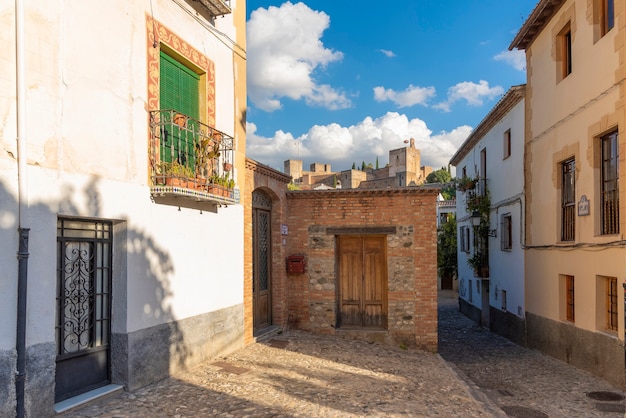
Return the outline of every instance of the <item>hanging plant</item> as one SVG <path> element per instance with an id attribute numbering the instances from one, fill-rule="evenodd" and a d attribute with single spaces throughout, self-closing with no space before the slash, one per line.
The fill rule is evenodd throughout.
<path id="1" fill-rule="evenodd" d="M 456 182 L 457 186 L 457 190 L 465 192 L 466 191 L 475 189 L 477 182 L 478 184 L 478 178 L 476 177 L 472 177 L 464 176 L 462 177 L 457 179 Z"/>

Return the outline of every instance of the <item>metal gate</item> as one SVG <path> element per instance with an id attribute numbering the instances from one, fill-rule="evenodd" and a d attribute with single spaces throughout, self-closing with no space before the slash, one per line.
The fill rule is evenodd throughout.
<path id="1" fill-rule="evenodd" d="M 55 400 L 57 402 L 110 383 L 110 355 L 109 350 L 110 338 L 112 265 L 112 222 L 59 218 L 57 225 L 57 256 L 56 341 L 57 345 Z"/>

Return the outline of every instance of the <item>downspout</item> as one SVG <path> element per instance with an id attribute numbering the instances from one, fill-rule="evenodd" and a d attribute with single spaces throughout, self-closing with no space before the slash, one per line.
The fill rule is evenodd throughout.
<path id="1" fill-rule="evenodd" d="M 17 256 L 18 261 L 17 312 L 16 337 L 17 372 L 15 377 L 16 395 L 16 418 L 23 418 L 25 414 L 26 349 L 27 278 L 29 228 L 24 227 L 28 202 L 26 173 L 27 165 L 25 130 L 25 104 L 24 55 L 24 13 L 22 0 L 15 0 L 16 36 L 16 116 L 18 179 L 18 228 L 19 240 Z"/>

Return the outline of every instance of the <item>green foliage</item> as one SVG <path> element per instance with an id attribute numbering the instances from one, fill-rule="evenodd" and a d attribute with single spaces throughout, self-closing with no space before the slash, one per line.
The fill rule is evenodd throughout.
<path id="1" fill-rule="evenodd" d="M 379 164 L 378 155 L 376 158 L 376 163 L 375 167 L 378 171 L 379 167 Z"/>
<path id="2" fill-rule="evenodd" d="M 439 227 L 437 245 L 437 264 L 440 277 L 456 277 L 458 269 L 457 264 L 457 225 L 455 216 L 451 215 L 446 223 L 443 224 Z"/>
<path id="3" fill-rule="evenodd" d="M 472 177 L 464 176 L 456 179 L 457 190 L 465 192 L 474 189 L 478 181 L 478 177 Z"/>
<path id="4" fill-rule="evenodd" d="M 351 168 L 353 169 L 351 170 L 355 170 L 356 169 L 356 165 L 354 161 Z"/>
<path id="5" fill-rule="evenodd" d="M 162 162 L 160 166 L 160 173 L 166 176 L 176 177 L 181 178 L 194 178 L 195 176 L 194 170 L 182 164 L 177 161 L 170 162 Z"/>
<path id="6" fill-rule="evenodd" d="M 361 167 L 361 171 L 365 171 L 366 167 L 366 165 L 364 161 L 362 161 Z"/>
<path id="7" fill-rule="evenodd" d="M 300 190 L 299 186 L 294 183 L 289 183 L 288 186 L 287 185 L 289 191 L 291 191 Z"/>
<path id="8" fill-rule="evenodd" d="M 427 176 L 425 182 L 428 183 L 438 183 L 445 184 L 450 182 L 452 178 L 448 170 L 442 167 L 441 169 L 434 171 Z"/>
<path id="9" fill-rule="evenodd" d="M 443 186 L 440 192 L 446 201 L 447 200 L 452 200 L 456 199 L 456 189 L 455 184 L 451 182 Z"/>

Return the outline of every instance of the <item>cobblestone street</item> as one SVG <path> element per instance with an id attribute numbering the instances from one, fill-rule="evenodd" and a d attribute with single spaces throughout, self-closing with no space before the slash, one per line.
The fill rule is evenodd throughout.
<path id="1" fill-rule="evenodd" d="M 624 401 L 599 401 L 591 398 L 586 394 L 594 392 L 611 392 L 603 395 L 609 396 L 613 394 L 623 396 L 623 391 L 585 372 L 536 351 L 521 347 L 484 329 L 458 311 L 458 303 L 456 293 L 443 291 L 439 297 L 439 353 L 447 361 L 452 364 L 466 380 L 482 394 L 487 397 L 510 416 L 519 417 L 624 417 Z"/>
<path id="2" fill-rule="evenodd" d="M 290 331 L 273 337 L 267 341 L 252 345 L 226 358 L 218 359 L 183 375 L 175 376 L 131 393 L 125 392 L 57 416 L 66 417 L 360 417 L 367 416 L 398 417 L 624 417 L 624 401 L 597 401 L 587 396 L 591 391 L 623 395 L 621 390 L 586 373 L 536 352 L 518 346 L 483 329 L 459 313 L 456 295 L 451 292 L 442 292 L 440 296 L 440 355 L 326 336 L 314 336 L 306 333 Z"/>

